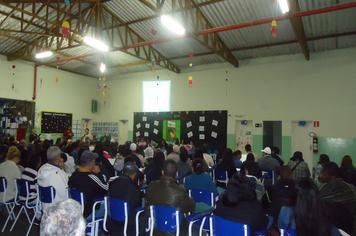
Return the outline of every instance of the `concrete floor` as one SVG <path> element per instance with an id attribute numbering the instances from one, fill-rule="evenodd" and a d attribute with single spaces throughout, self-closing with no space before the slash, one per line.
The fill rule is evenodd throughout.
<path id="1" fill-rule="evenodd" d="M 7 217 L 7 215 L 6 211 L 2 210 L 1 209 L 0 216 L 0 235 L 3 236 L 25 236 L 29 226 L 29 223 L 27 222 L 25 214 L 22 211 L 22 214 L 18 221 L 17 222 L 12 232 L 9 231 L 13 222 L 14 221 L 10 221 L 7 226 L 4 232 L 2 234 L 1 231 L 2 227 L 3 227 Z M 29 235 L 32 236 L 39 236 L 39 226 L 33 225 L 33 226 Z M 19 210 L 15 211 L 18 212 L 18 211 Z"/>

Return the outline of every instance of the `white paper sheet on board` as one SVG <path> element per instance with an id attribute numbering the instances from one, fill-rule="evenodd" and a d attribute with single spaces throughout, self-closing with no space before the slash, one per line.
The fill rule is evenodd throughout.
<path id="1" fill-rule="evenodd" d="M 142 121 L 146 122 L 147 121 L 147 117 L 143 116 L 145 117 L 142 117 Z"/>
<path id="2" fill-rule="evenodd" d="M 190 121 L 186 123 L 187 128 L 193 127 L 192 126 L 192 122 Z"/>
<path id="3" fill-rule="evenodd" d="M 200 132 L 204 132 L 205 130 L 205 126 L 199 126 L 199 130 Z"/>
<path id="4" fill-rule="evenodd" d="M 200 134 L 199 137 L 200 140 L 205 140 L 205 135 L 204 134 Z"/>
<path id="5" fill-rule="evenodd" d="M 147 133 L 146 131 L 144 134 L 145 137 L 148 137 L 149 135 L 148 131 Z"/>
<path id="6" fill-rule="evenodd" d="M 159 125 L 159 121 L 154 121 L 154 125 L 157 126 Z"/>
<path id="7" fill-rule="evenodd" d="M 205 116 L 200 116 L 199 119 L 200 122 L 205 122 Z"/>
<path id="8" fill-rule="evenodd" d="M 153 132 L 153 133 L 157 135 L 158 133 L 158 129 L 154 129 Z"/>
<path id="9" fill-rule="evenodd" d="M 136 126 L 137 129 L 141 128 L 141 124 L 139 122 Z"/>
<path id="10" fill-rule="evenodd" d="M 211 137 L 216 138 L 217 138 L 217 133 L 213 131 L 212 130 Z"/>
<path id="11" fill-rule="evenodd" d="M 150 124 L 146 123 L 145 126 L 145 128 L 149 129 L 150 128 Z"/>
<path id="12" fill-rule="evenodd" d="M 191 138 L 193 136 L 193 132 L 191 131 L 187 133 L 188 138 Z"/>
<path id="13" fill-rule="evenodd" d="M 218 121 L 217 120 L 213 120 L 212 123 L 213 126 L 218 126 Z"/>
<path id="14" fill-rule="evenodd" d="M 139 137 L 140 136 L 140 132 L 138 132 L 140 131 L 136 132 L 136 137 Z"/>

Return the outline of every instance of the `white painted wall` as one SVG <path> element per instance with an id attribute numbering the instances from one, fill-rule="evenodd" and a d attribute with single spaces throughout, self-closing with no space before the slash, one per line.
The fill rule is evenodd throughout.
<path id="1" fill-rule="evenodd" d="M 110 89 L 109 96 L 110 104 L 104 113 L 113 119 L 129 119 L 129 129 L 132 130 L 133 112 L 142 111 L 142 80 L 155 80 L 158 74 L 161 80 L 172 80 L 171 91 L 171 110 L 205 110 L 216 109 L 220 110 L 227 109 L 230 113 L 228 128 L 228 133 L 233 134 L 235 130 L 235 120 L 247 119 L 256 121 L 269 120 L 283 120 L 283 135 L 290 135 L 291 129 L 291 122 L 297 120 L 320 120 L 321 126 L 318 130 L 318 135 L 332 137 L 354 137 L 356 133 L 356 126 L 352 124 L 356 118 L 356 48 L 345 49 L 313 54 L 310 61 L 305 61 L 302 55 L 292 55 L 257 59 L 242 62 L 240 68 L 233 68 L 226 64 L 196 68 L 202 70 L 195 72 L 176 74 L 166 71 L 140 73 L 123 76 L 118 75 L 112 78 L 109 83 Z M 187 79 L 189 75 L 193 75 L 193 87 L 189 89 Z M 262 133 L 262 129 L 256 129 L 253 133 L 258 134 Z M 227 76 L 230 82 L 224 81 Z"/>
<path id="2" fill-rule="evenodd" d="M 36 107 L 36 115 L 42 111 L 48 111 L 72 113 L 74 119 L 90 118 L 96 120 L 101 120 L 104 118 L 100 116 L 100 112 L 96 114 L 91 113 L 91 100 L 94 99 L 101 100 L 96 90 L 97 82 L 94 78 L 87 77 L 43 66 L 38 68 L 37 92 Z M 8 62 L 5 57 L 1 56 L 0 59 L 0 97 L 5 98 L 9 98 L 23 100 L 32 101 L 33 91 L 33 87 L 34 69 L 33 64 L 21 61 Z M 16 69 L 12 69 L 12 65 L 16 65 Z M 14 82 L 14 90 L 12 90 L 12 85 Z M 12 75 L 13 71 L 16 75 Z M 56 78 L 58 78 L 58 82 L 56 82 Z"/>

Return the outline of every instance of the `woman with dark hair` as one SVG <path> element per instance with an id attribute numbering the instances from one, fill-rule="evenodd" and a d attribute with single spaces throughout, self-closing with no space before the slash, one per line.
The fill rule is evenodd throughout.
<path id="1" fill-rule="evenodd" d="M 235 221 L 242 224 L 248 224 L 251 228 L 251 235 L 255 235 L 254 231 L 266 229 L 268 222 L 268 217 L 264 214 L 262 206 L 258 201 L 256 197 L 254 182 L 253 184 L 245 175 L 236 174 L 228 181 L 227 189 L 223 195 L 218 202 L 215 210 L 213 215 L 219 216 L 228 220 Z"/>
<path id="2" fill-rule="evenodd" d="M 317 181 L 318 181 L 319 177 L 323 167 L 327 164 L 330 163 L 330 160 L 328 155 L 326 154 L 321 154 L 319 158 L 319 161 L 316 167 L 313 168 L 313 179 Z"/>
<path id="3" fill-rule="evenodd" d="M 105 175 L 107 179 L 111 178 L 111 177 L 115 176 L 115 169 L 114 169 L 112 164 L 109 161 L 109 160 L 104 157 L 104 148 L 101 143 L 97 143 L 93 152 L 98 154 L 98 158 L 96 160 L 96 164 L 100 167 L 101 173 Z M 80 160 L 80 157 L 79 158 Z"/>
<path id="4" fill-rule="evenodd" d="M 155 153 L 153 159 L 144 170 L 144 173 L 146 177 L 146 182 L 147 186 L 150 182 L 157 180 L 159 180 L 162 174 L 163 165 L 165 160 L 165 156 L 163 152 L 159 151 L 158 151 L 156 152 Z"/>
<path id="5" fill-rule="evenodd" d="M 302 152 L 298 151 L 296 151 L 291 159 L 288 164 L 288 167 L 291 169 L 292 173 L 292 178 L 297 181 L 304 178 L 310 178 L 310 170 L 309 172 L 308 164 L 304 161 Z"/>
<path id="6" fill-rule="evenodd" d="M 341 235 L 336 228 L 331 225 L 327 218 L 320 199 L 319 196 L 319 192 L 316 185 L 312 181 L 308 179 L 303 179 L 296 185 L 297 193 L 296 203 L 294 208 L 290 207 L 282 207 L 279 215 L 278 224 L 279 228 L 284 229 L 293 229 L 297 231 L 297 235 L 301 235 L 326 236 L 336 236 Z"/>
<path id="7" fill-rule="evenodd" d="M 241 171 L 242 173 L 246 173 L 247 168 L 248 170 L 248 174 L 254 176 L 259 179 L 260 178 L 262 177 L 262 172 L 257 162 L 255 162 L 255 158 L 253 153 L 248 153 L 246 159 L 246 161 L 242 163 L 241 167 Z"/>
<path id="8" fill-rule="evenodd" d="M 218 162 L 217 169 L 218 169 L 229 172 L 228 173 L 228 177 L 230 178 L 237 172 L 235 167 L 235 163 L 234 163 L 232 150 L 228 148 L 229 149 L 226 149 L 224 153 L 220 162 L 219 164 Z"/>
<path id="9" fill-rule="evenodd" d="M 37 190 L 37 179 L 38 169 L 40 168 L 41 164 L 41 157 L 40 153 L 32 152 L 29 155 L 28 161 L 24 170 L 20 178 L 31 182 L 30 187 L 29 192 L 30 190 L 29 202 L 36 200 L 37 196 L 36 194 Z"/>
<path id="10" fill-rule="evenodd" d="M 191 174 L 191 165 L 188 153 L 183 146 L 182 148 L 181 146 L 180 151 L 180 155 L 179 153 L 180 158 L 178 162 L 177 161 L 178 171 L 178 180 L 180 181 L 185 177 L 190 174 Z"/>
<path id="11" fill-rule="evenodd" d="M 340 173 L 341 177 L 344 181 L 348 183 L 352 183 L 352 178 L 354 171 L 355 173 L 355 168 L 353 165 L 352 159 L 351 156 L 347 155 L 345 155 L 342 160 L 340 168 Z"/>
<path id="12" fill-rule="evenodd" d="M 217 194 L 217 189 L 213 182 L 212 178 L 209 174 L 204 171 L 204 164 L 202 159 L 195 159 L 192 164 L 193 174 L 185 178 L 185 188 L 188 189 L 193 189 L 206 190 L 214 193 Z"/>

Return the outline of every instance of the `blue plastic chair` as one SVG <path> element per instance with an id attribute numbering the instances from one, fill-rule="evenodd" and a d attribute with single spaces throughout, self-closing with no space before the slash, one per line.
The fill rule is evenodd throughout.
<path id="1" fill-rule="evenodd" d="M 82 214 L 84 213 L 84 209 L 85 201 L 84 194 L 80 191 L 74 188 L 70 188 L 68 194 L 69 192 L 69 197 L 74 200 L 78 202 L 81 206 Z"/>
<path id="2" fill-rule="evenodd" d="M 154 230 L 156 229 L 161 232 L 163 233 L 167 233 L 174 234 L 177 236 L 179 236 L 180 230 L 180 226 L 182 219 L 182 213 L 181 213 L 175 208 L 157 205 L 153 206 L 150 206 L 150 236 L 154 236 Z"/>
<path id="3" fill-rule="evenodd" d="M 224 183 L 226 187 L 229 180 L 228 173 L 228 172 L 224 170 L 218 169 L 220 168 L 215 168 L 214 170 L 213 168 L 213 173 L 215 181 L 219 183 Z"/>
<path id="4" fill-rule="evenodd" d="M 5 207 L 8 213 L 8 216 L 2 229 L 2 231 L 3 233 L 10 219 L 15 219 L 16 217 L 13 211 L 15 206 L 14 198 L 8 201 L 5 200 L 7 189 L 7 181 L 5 177 L 0 177 L 0 194 L 1 192 L 3 196 L 0 203 L 5 205 Z"/>
<path id="5" fill-rule="evenodd" d="M 215 205 L 215 198 L 214 193 L 206 190 L 194 189 L 190 189 L 189 192 L 189 196 L 196 202 L 201 202 L 206 204 L 212 207 L 216 206 Z"/>
<path id="6" fill-rule="evenodd" d="M 296 230 L 288 229 L 289 230 L 285 229 L 280 229 L 280 236 L 295 236 L 297 235 Z"/>
<path id="7" fill-rule="evenodd" d="M 274 185 L 275 183 L 276 178 L 276 174 L 275 171 L 271 170 L 272 171 L 262 171 L 262 183 L 266 184 L 265 183 L 266 179 L 267 181 L 271 181 L 271 184 Z"/>
<path id="8" fill-rule="evenodd" d="M 41 203 L 49 204 L 53 203 L 55 198 L 56 192 L 54 187 L 50 186 L 45 187 L 41 186 L 38 185 L 38 191 L 39 199 Z"/>
<path id="9" fill-rule="evenodd" d="M 29 201 L 31 197 L 34 197 L 30 194 L 30 190 L 31 182 L 27 180 L 21 179 L 15 179 L 16 196 L 14 201 L 16 206 L 21 206 L 12 225 L 10 229 L 11 233 L 13 229 L 16 224 L 18 219 L 21 214 L 22 211 L 24 211 L 28 221 L 30 225 L 26 234 L 26 236 L 28 235 L 32 227 L 36 215 L 38 203 L 37 200 L 37 193 L 35 196 L 36 197 L 34 201 L 30 203 Z M 33 215 L 32 219 L 31 219 L 27 210 L 31 210 L 33 211 Z"/>
<path id="10" fill-rule="evenodd" d="M 239 236 L 249 236 L 250 234 L 250 228 L 248 225 L 242 224 L 228 220 L 222 218 L 217 216 L 212 216 L 209 218 L 210 226 L 210 235 L 215 236 L 232 236 L 230 235 Z"/>
<path id="11" fill-rule="evenodd" d="M 130 207 L 126 201 L 121 200 L 117 198 L 109 197 L 105 197 L 104 201 L 105 207 L 105 211 L 106 213 L 104 219 L 104 229 L 106 232 L 108 231 L 106 227 L 107 219 L 109 217 L 114 220 L 120 222 L 124 223 L 124 227 L 123 234 L 125 236 L 127 236 L 127 231 L 129 220 Z M 144 212 L 143 208 L 138 208 L 140 209 L 136 209 L 136 217 L 135 215 L 136 223 L 136 235 L 138 236 L 139 234 L 139 218 L 140 214 Z"/>

